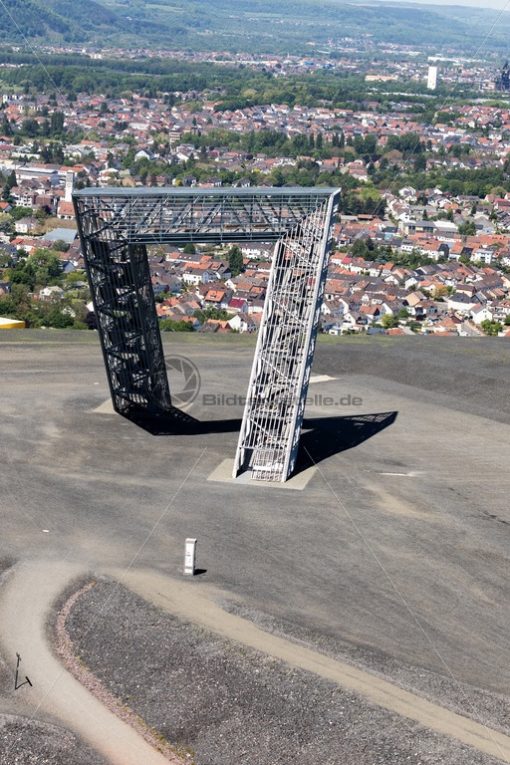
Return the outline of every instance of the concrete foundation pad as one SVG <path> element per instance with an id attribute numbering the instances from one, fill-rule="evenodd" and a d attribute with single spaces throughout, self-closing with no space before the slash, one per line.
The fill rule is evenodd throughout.
<path id="1" fill-rule="evenodd" d="M 99 414 L 107 414 L 111 415 L 116 414 L 110 397 L 107 400 L 94 409 L 90 410 L 90 413 Z"/>
<path id="2" fill-rule="evenodd" d="M 325 374 L 323 375 L 311 375 L 310 377 L 309 384 L 311 385 L 316 384 L 333 381 L 337 379 L 337 378 Z"/>
<path id="3" fill-rule="evenodd" d="M 233 459 L 225 459 L 219 464 L 207 478 L 208 481 L 212 481 L 236 484 L 236 485 L 276 489 L 291 490 L 296 490 L 301 491 L 305 489 L 311 479 L 315 474 L 317 470 L 316 466 L 312 466 L 290 478 L 285 482 L 274 482 L 268 481 L 252 480 L 248 471 L 235 478 L 231 477 L 234 463 Z"/>

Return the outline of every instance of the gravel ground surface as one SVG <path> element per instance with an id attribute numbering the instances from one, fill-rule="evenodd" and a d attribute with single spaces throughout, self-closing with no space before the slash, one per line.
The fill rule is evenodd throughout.
<path id="1" fill-rule="evenodd" d="M 291 669 L 281 663 L 226 641 L 163 613 L 115 583 L 103 579 L 76 603 L 66 625 L 80 658 L 110 690 L 171 742 L 192 751 L 196 765 L 292 765 L 394 765 L 399 762 L 420 765 L 495 765 L 495 760 L 366 703 L 362 699 L 308 673 Z"/>
<path id="2" fill-rule="evenodd" d="M 93 572 L 136 564 L 174 577 L 181 571 L 183 540 L 190 535 L 199 537 L 199 565 L 208 570 L 202 579 L 249 608 L 248 612 L 277 620 L 286 634 L 370 668 L 451 708 L 468 710 L 478 720 L 485 714 L 493 727 L 508 728 L 508 702 L 495 694 L 507 696 L 510 685 L 510 611 L 501 606 L 508 601 L 510 495 L 510 396 L 510 344 L 495 338 L 320 338 L 313 373 L 336 378 L 312 387 L 312 393 L 336 398 L 349 394 L 363 398 L 360 406 L 313 404 L 307 406 L 307 445 L 319 467 L 303 492 L 207 480 L 222 461 L 235 455 L 242 405 L 205 405 L 202 395 L 246 395 L 255 338 L 186 336 L 163 338 L 166 353 L 188 356 L 199 366 L 203 389 L 189 412 L 203 422 L 203 436 L 158 436 L 122 418 L 103 413 L 109 396 L 97 334 L 29 330 L 0 337 L 2 373 L 0 461 L 1 530 L 0 557 L 11 554 L 22 561 L 72 559 Z M 399 721 L 402 742 L 393 761 L 398 765 L 421 751 L 442 765 L 454 744 L 429 738 Z M 393 743 L 391 719 L 378 711 L 371 716 L 381 725 L 366 726 L 370 753 L 377 752 L 383 734 Z M 24 714 L 18 694 L 3 695 L 0 688 L 0 713 Z M 140 689 L 146 681 L 159 700 L 157 669 L 136 670 Z M 351 754 L 337 759 L 338 764 L 367 762 L 347 734 Z M 455 744 L 454 755 L 466 765 L 477 761 L 469 752 L 463 759 Z M 166 653 L 179 636 L 172 632 L 162 643 Z M 445 662 L 459 682 L 457 686 L 446 678 Z M 361 718 L 368 715 L 364 703 L 354 706 Z M 463 688 L 476 703 L 464 705 Z M 12 650 L 6 660 L 12 682 Z M 156 638 L 149 632 L 148 646 L 156 646 Z M 163 723 L 174 718 L 163 708 Z M 145 645 L 141 628 L 136 643 Z M 189 663 L 174 649 L 186 669 Z"/>
<path id="3" fill-rule="evenodd" d="M 250 621 L 267 632 L 310 646 L 329 656 L 372 671 L 406 689 L 458 713 L 506 734 L 510 734 L 510 699 L 505 696 L 468 685 L 459 681 L 445 670 L 444 674 L 431 671 L 424 667 L 416 666 L 398 661 L 380 651 L 345 641 L 334 635 L 326 635 L 302 628 L 295 624 L 276 619 L 254 609 L 239 605 L 231 601 L 224 601 L 220 604 L 227 611 Z"/>
<path id="4" fill-rule="evenodd" d="M 0 715 L 0 765 L 104 765 L 104 761 L 83 744 L 71 733 L 63 728 L 44 722 L 11 715 Z"/>

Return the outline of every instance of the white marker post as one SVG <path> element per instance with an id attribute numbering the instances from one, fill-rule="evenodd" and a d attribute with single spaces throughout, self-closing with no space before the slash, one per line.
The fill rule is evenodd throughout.
<path id="1" fill-rule="evenodd" d="M 197 539 L 193 538 L 187 538 L 185 542 L 184 572 L 185 575 L 194 575 L 195 571 L 196 551 Z"/>

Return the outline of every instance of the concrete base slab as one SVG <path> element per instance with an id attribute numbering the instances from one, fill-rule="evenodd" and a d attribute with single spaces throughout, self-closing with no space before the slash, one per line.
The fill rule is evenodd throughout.
<path id="1" fill-rule="evenodd" d="M 91 413 L 100 414 L 107 414 L 111 415 L 116 414 L 112 404 L 111 397 L 94 409 L 90 410 Z"/>
<path id="2" fill-rule="evenodd" d="M 315 384 L 333 381 L 337 379 L 326 374 L 322 375 L 311 375 L 310 378 L 309 383 L 310 385 Z"/>
<path id="3" fill-rule="evenodd" d="M 234 463 L 233 459 L 225 459 L 219 464 L 207 478 L 208 481 L 213 481 L 236 484 L 236 485 L 277 489 L 302 491 L 307 485 L 317 470 L 316 465 L 312 466 L 290 478 L 289 480 L 283 483 L 279 482 L 252 480 L 250 471 L 246 471 L 236 478 L 231 477 Z"/>

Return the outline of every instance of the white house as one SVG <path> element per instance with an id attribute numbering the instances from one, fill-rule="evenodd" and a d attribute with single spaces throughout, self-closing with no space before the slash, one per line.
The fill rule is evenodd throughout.
<path id="1" fill-rule="evenodd" d="M 55 286 L 47 286 L 43 288 L 39 291 L 39 297 L 42 299 L 49 299 L 62 298 L 64 294 L 63 289 L 58 286 L 54 285 Z"/>
<path id="2" fill-rule="evenodd" d="M 193 269 L 193 268 L 183 273 L 182 280 L 185 284 L 190 285 L 198 285 L 201 283 L 208 283 L 213 278 L 209 271 L 200 269 Z"/>
<path id="3" fill-rule="evenodd" d="M 479 303 L 477 299 L 468 296 L 460 292 L 456 292 L 447 299 L 447 304 L 448 310 L 460 313 L 469 314 Z"/>
<path id="4" fill-rule="evenodd" d="M 475 324 L 479 326 L 482 322 L 487 320 L 492 321 L 494 317 L 494 313 L 489 307 L 485 306 L 478 306 L 473 309 L 470 313 L 472 320 Z"/>

